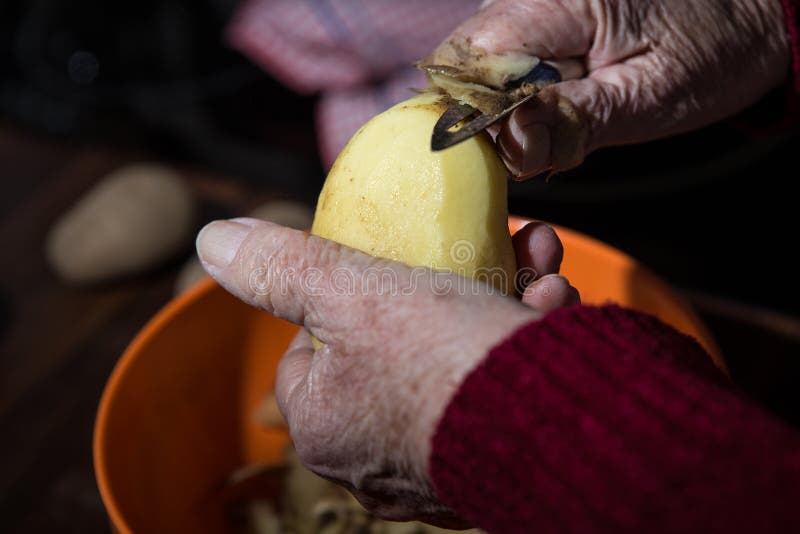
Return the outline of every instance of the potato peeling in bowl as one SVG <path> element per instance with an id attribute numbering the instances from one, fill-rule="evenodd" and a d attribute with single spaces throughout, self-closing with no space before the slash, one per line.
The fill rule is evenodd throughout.
<path id="1" fill-rule="evenodd" d="M 245 485 L 256 476 L 260 478 L 258 485 L 281 488 L 277 493 L 255 492 L 249 496 L 231 501 L 228 507 L 229 522 L 236 532 L 244 534 L 442 534 L 450 532 L 462 532 L 466 534 L 481 534 L 480 530 L 453 531 L 418 522 L 395 522 L 379 519 L 364 509 L 348 491 L 306 469 L 297 458 L 292 447 L 288 447 L 285 456 L 285 464 L 280 467 L 261 468 L 248 466 L 233 474 L 229 483 Z"/>

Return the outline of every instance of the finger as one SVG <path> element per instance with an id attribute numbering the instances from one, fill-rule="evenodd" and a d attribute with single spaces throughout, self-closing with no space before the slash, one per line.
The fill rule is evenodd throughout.
<path id="1" fill-rule="evenodd" d="M 483 84 L 498 88 L 528 72 L 537 64 L 537 60 L 546 60 L 561 70 L 564 79 L 583 75 L 583 58 L 591 47 L 597 25 L 591 3 L 584 0 L 564 0 L 556 3 L 551 0 L 530 0 L 526 2 L 515 0 L 499 0 L 487 5 L 453 31 L 422 63 L 430 65 L 449 65 L 478 77 Z"/>
<path id="2" fill-rule="evenodd" d="M 278 364 L 275 387 L 275 400 L 282 416 L 288 422 L 292 421 L 292 416 L 299 408 L 298 404 L 303 400 L 302 392 L 306 386 L 314 352 L 310 336 L 305 329 L 301 329 L 295 337 Z"/>
<path id="3" fill-rule="evenodd" d="M 680 66 L 664 60 L 652 52 L 637 53 L 619 63 L 595 68 L 587 78 L 562 82 L 546 88 L 531 102 L 515 110 L 501 127 L 496 139 L 499 154 L 515 179 L 523 180 L 538 176 L 547 171 L 560 171 L 576 166 L 590 153 L 599 148 L 648 141 L 697 128 L 731 113 L 732 107 L 721 104 L 710 111 L 687 96 L 679 83 L 673 81 Z"/>
<path id="4" fill-rule="evenodd" d="M 234 219 L 226 221 L 214 221 L 202 229 L 197 238 L 197 251 L 202 264 L 211 276 L 230 292 L 247 303 L 265 309 L 280 317 L 302 325 L 306 317 L 311 313 L 310 304 L 318 284 L 322 268 L 330 269 L 341 250 L 333 243 L 267 222 L 248 219 Z"/>
<path id="5" fill-rule="evenodd" d="M 580 303 L 580 297 L 577 289 L 571 286 L 568 280 L 564 277 L 559 275 L 551 274 L 544 277 L 534 282 L 527 287 L 522 297 L 522 302 L 527 305 L 542 312 L 547 312 L 561 307 Z"/>
<path id="6" fill-rule="evenodd" d="M 561 80 L 570 80 L 583 78 L 586 74 L 586 66 L 583 59 L 577 59 L 572 58 L 568 59 L 552 59 L 544 61 L 545 63 L 550 65 L 556 69 L 560 74 Z"/>
<path id="7" fill-rule="evenodd" d="M 300 329 L 294 337 L 287 348 L 286 352 L 288 352 L 300 349 L 314 349 L 313 340 L 311 336 L 306 329 Z"/>
<path id="8" fill-rule="evenodd" d="M 254 420 L 259 424 L 263 426 L 275 428 L 286 428 L 286 422 L 279 408 L 276 396 L 274 390 L 263 397 L 256 408 L 254 415 Z"/>
<path id="9" fill-rule="evenodd" d="M 552 168 L 551 145 L 551 136 L 550 131 L 553 121 L 541 107 L 538 102 L 530 102 L 514 111 L 502 125 L 496 139 L 498 153 L 513 179 L 519 181 L 536 177 Z"/>
<path id="10" fill-rule="evenodd" d="M 264 221 L 238 219 L 212 222 L 201 231 L 197 239 L 198 254 L 205 269 L 227 290 L 244 301 L 297 324 L 305 325 L 314 336 L 324 343 L 344 342 L 348 337 L 347 332 L 362 326 L 364 322 L 374 320 L 376 312 L 386 307 L 386 299 L 380 296 L 392 291 L 391 283 L 396 288 L 411 287 L 411 270 L 405 265 L 387 260 L 380 260 L 334 242 Z M 377 269 L 381 272 L 375 283 L 363 284 L 363 278 Z M 391 301 L 395 308 L 404 298 L 413 299 L 415 294 L 404 295 Z"/>
<path id="11" fill-rule="evenodd" d="M 460 44 L 467 43 L 468 47 L 499 55 L 521 53 L 545 59 L 563 59 L 584 56 L 592 45 L 597 25 L 591 4 L 582 0 L 564 0 L 557 2 L 550 0 L 535 0 L 524 2 L 516 0 L 499 0 L 487 5 L 475 15 L 463 23 L 442 43 L 437 52 L 442 52 L 451 47 L 456 61 L 463 58 L 463 47 L 459 58 L 458 51 Z"/>
<path id="12" fill-rule="evenodd" d="M 558 273 L 563 256 L 563 247 L 560 240 L 554 230 L 546 224 L 541 222 L 531 222 L 515 233 L 512 239 L 519 271 L 525 270 L 530 276 L 526 276 L 526 281 L 530 282 L 545 275 Z"/>
<path id="13" fill-rule="evenodd" d="M 515 180 L 526 180 L 546 173 L 567 170 L 580 164 L 588 153 L 598 147 L 608 143 L 603 139 L 609 118 L 621 105 L 619 91 L 607 84 L 591 78 L 562 82 L 546 88 L 534 99 L 516 109 L 503 124 L 496 139 L 499 155 Z"/>

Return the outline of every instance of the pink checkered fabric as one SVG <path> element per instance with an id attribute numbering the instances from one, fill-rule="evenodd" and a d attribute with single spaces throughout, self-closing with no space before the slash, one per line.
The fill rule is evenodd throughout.
<path id="1" fill-rule="evenodd" d="M 374 115 L 411 96 L 410 88 L 425 87 L 424 77 L 412 66 L 415 61 L 425 56 L 461 22 L 477 11 L 480 0 L 244 0 L 227 30 L 228 41 L 289 87 L 301 93 L 321 93 L 317 111 L 317 128 L 323 164 L 329 166 L 354 132 Z"/>

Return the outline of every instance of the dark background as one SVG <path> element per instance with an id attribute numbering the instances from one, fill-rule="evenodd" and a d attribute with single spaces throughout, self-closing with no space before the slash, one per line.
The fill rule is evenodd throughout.
<path id="1" fill-rule="evenodd" d="M 65 286 L 46 268 L 41 243 L 52 222 L 106 173 L 126 163 L 153 159 L 179 168 L 202 203 L 203 221 L 244 213 L 267 199 L 287 198 L 313 205 L 325 175 L 317 156 L 313 119 L 314 97 L 293 95 L 224 44 L 221 33 L 235 3 L 228 0 L 107 2 L 87 0 L 56 2 L 6 0 L 0 4 L 0 281 L 0 532 L 104 532 L 108 529 L 91 468 L 91 431 L 101 389 L 119 355 L 140 327 L 171 297 L 175 275 L 191 249 L 149 275 L 110 285 L 81 288 Z M 742 116 L 695 133 L 641 146 L 608 149 L 591 156 L 582 168 L 538 183 L 512 184 L 510 211 L 575 228 L 627 251 L 679 288 L 698 310 L 720 342 L 734 378 L 750 394 L 795 425 L 800 422 L 797 385 L 800 374 L 800 322 L 797 303 L 797 182 L 798 128 L 781 124 L 784 97 L 777 93 Z"/>

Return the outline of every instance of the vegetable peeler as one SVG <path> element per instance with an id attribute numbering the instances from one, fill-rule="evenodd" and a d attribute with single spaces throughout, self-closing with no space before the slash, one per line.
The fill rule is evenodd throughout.
<path id="1" fill-rule="evenodd" d="M 472 106 L 460 103 L 453 103 L 445 111 L 434 126 L 431 141 L 431 151 L 438 151 L 448 148 L 468 139 L 507 116 L 515 109 L 536 96 L 544 87 L 561 81 L 561 74 L 556 68 L 544 62 L 541 62 L 526 75 L 510 84 L 507 90 L 518 89 L 527 83 L 527 90 L 525 96 L 496 114 L 483 114 Z"/>

